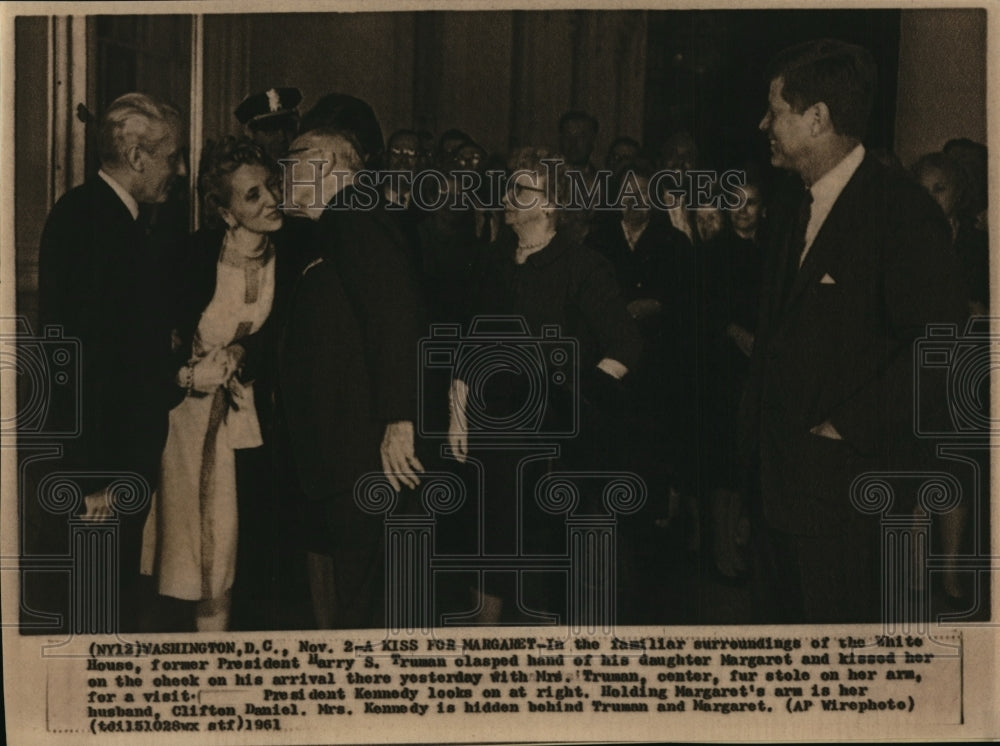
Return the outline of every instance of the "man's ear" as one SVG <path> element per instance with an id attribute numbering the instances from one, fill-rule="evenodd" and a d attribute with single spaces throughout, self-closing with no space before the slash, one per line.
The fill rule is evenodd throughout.
<path id="1" fill-rule="evenodd" d="M 333 148 L 324 148 L 323 153 L 324 163 L 322 169 L 322 175 L 325 179 L 332 171 L 337 170 L 338 161 L 337 154 Z"/>
<path id="2" fill-rule="evenodd" d="M 833 128 L 829 108 L 824 102 L 820 101 L 810 107 L 810 128 L 813 135 L 821 134 Z"/>
<path id="3" fill-rule="evenodd" d="M 145 155 L 141 148 L 137 145 L 130 146 L 125 154 L 125 161 L 129 167 L 138 172 L 143 172 L 145 167 L 144 159 Z"/>

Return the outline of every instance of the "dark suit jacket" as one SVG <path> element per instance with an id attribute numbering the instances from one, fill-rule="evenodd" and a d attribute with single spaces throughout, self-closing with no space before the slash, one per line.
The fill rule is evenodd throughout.
<path id="1" fill-rule="evenodd" d="M 70 470 L 139 472 L 154 487 L 166 434 L 168 410 L 184 395 L 174 382 L 177 370 L 171 350 L 170 296 L 176 258 L 176 246 L 149 241 L 140 223 L 133 220 L 123 202 L 103 180 L 96 178 L 62 196 L 50 213 L 41 240 L 39 263 L 40 316 L 43 324 L 61 324 L 65 334 L 81 341 L 82 367 L 79 396 L 82 407 L 82 436 L 65 442 L 65 457 L 59 467 Z"/>
<path id="2" fill-rule="evenodd" d="M 315 501 L 350 492 L 360 475 L 381 469 L 379 446 L 387 422 L 416 419 L 418 383 L 418 340 L 424 331 L 423 312 L 416 283 L 401 236 L 382 210 L 327 209 L 314 228 L 314 260 L 304 268 L 288 306 L 279 358 L 280 401 L 296 471 L 305 495 Z M 350 204 L 352 187 L 338 194 L 338 203 Z"/>
<path id="3" fill-rule="evenodd" d="M 295 480 L 307 500 L 301 540 L 308 550 L 332 556 L 335 594 L 333 628 L 363 628 L 384 624 L 381 610 L 385 588 L 382 580 L 384 519 L 364 513 L 353 501 L 354 488 L 360 476 L 381 470 L 380 445 L 387 422 L 416 419 L 419 378 L 417 348 L 423 328 L 423 313 L 412 268 L 401 236 L 383 211 L 328 206 L 313 231 L 313 259 L 301 272 L 285 315 L 279 352 L 279 413 Z M 336 205 L 351 205 L 354 189 L 349 187 L 336 195 Z"/>
<path id="4" fill-rule="evenodd" d="M 53 400 L 52 418 L 65 424 L 73 421 L 76 402 L 80 407 L 80 436 L 63 440 L 63 458 L 45 463 L 45 470 L 130 476 L 136 473 L 146 480 L 150 492 L 156 487 L 170 410 L 184 395 L 174 380 L 179 366 L 171 350 L 171 304 L 178 248 L 170 231 L 148 233 L 142 220 L 135 222 L 122 201 L 102 179 L 96 178 L 68 192 L 56 204 L 48 217 L 41 240 L 39 259 L 40 318 L 43 325 L 59 325 L 64 335 L 80 340 L 81 373 L 73 399 Z M 70 629 L 133 631 L 140 627 L 139 561 L 142 527 L 149 506 L 136 501 L 133 512 L 121 513 L 118 534 L 119 619 L 105 621 L 63 617 Z M 34 554 L 36 539 L 44 552 L 64 553 L 67 529 L 64 517 L 41 512 L 35 500 L 25 505 L 25 520 L 38 522 L 21 551 Z M 38 608 L 72 612 L 58 583 L 42 575 L 29 581 L 28 597 L 39 596 Z M 80 478 L 79 487 L 84 494 L 96 492 L 118 477 Z"/>
<path id="5" fill-rule="evenodd" d="M 740 237 L 727 228 L 719 236 L 701 246 L 701 258 L 705 262 L 702 306 L 703 332 L 700 347 L 699 385 L 701 478 L 704 489 L 719 487 L 738 490 L 742 484 L 738 454 L 738 417 L 741 398 L 749 375 L 750 361 L 728 332 L 729 324 L 736 324 L 752 334 L 757 328 L 762 267 L 762 248 L 757 242 Z"/>
<path id="6" fill-rule="evenodd" d="M 767 523 L 779 530 L 804 536 L 840 534 L 860 517 L 850 504 L 850 483 L 864 470 L 926 468 L 927 453 L 914 436 L 913 344 L 930 322 L 958 322 L 963 316 L 948 226 L 923 190 L 866 157 L 835 203 L 795 277 L 786 304 L 781 304 L 790 239 L 798 198 L 776 199 L 771 212 L 774 228 L 766 258 L 760 317 L 743 414 L 745 452 L 759 459 L 762 506 Z M 840 442 L 809 433 L 811 427 L 830 421 L 844 438 Z M 935 399 L 933 391 L 919 391 L 928 406 L 944 407 L 943 387 Z"/>

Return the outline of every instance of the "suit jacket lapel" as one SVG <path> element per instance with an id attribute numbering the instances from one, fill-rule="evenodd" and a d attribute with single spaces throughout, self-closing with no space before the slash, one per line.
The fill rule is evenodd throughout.
<path id="1" fill-rule="evenodd" d="M 792 199 L 793 195 L 789 195 L 786 214 L 781 218 L 775 221 L 775 225 L 782 226 L 781 234 L 773 245 L 776 250 L 772 260 L 776 262 L 772 275 L 775 279 L 774 285 L 769 291 L 769 297 L 767 301 L 770 307 L 769 319 L 780 319 L 789 305 L 790 294 L 786 297 L 785 288 L 789 280 L 788 275 L 790 264 L 789 252 L 794 250 L 792 246 L 797 219 L 798 200 L 801 196 L 801 191 L 792 193 L 798 198 Z"/>
<path id="2" fill-rule="evenodd" d="M 816 282 L 828 268 L 830 255 L 842 250 L 842 236 L 853 234 L 849 227 L 862 206 L 867 158 L 853 175 L 835 202 L 831 210 L 816 236 L 796 276 L 786 304 L 786 310 L 794 306 L 806 289 Z"/>

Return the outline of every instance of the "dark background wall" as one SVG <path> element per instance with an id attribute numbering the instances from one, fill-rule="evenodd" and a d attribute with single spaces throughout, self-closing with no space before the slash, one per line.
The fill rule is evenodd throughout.
<path id="1" fill-rule="evenodd" d="M 923 153 L 937 149 L 950 138 L 963 135 L 983 144 L 987 141 L 987 70 L 985 59 L 987 47 L 986 10 L 940 9 L 926 12 L 910 11 L 901 13 L 897 105 L 895 123 L 895 149 L 905 163 L 910 164 Z M 991 100 L 997 101 L 995 89 Z"/>
<path id="2" fill-rule="evenodd" d="M 745 11 L 687 11 L 650 13 L 644 132 L 649 137 L 675 129 L 692 130 L 710 164 L 721 167 L 740 163 L 751 155 L 756 160 L 766 160 L 766 143 L 756 129 L 766 107 L 768 81 L 764 80 L 766 64 L 775 52 L 808 39 L 835 38 L 857 43 L 872 51 L 879 69 L 878 92 L 866 143 L 872 147 L 892 147 L 895 121 L 900 10 L 797 10 L 781 11 L 749 10 Z"/>
<path id="3" fill-rule="evenodd" d="M 438 134 L 453 126 L 467 131 L 491 151 L 506 150 L 511 143 L 553 141 L 559 115 L 571 106 L 589 109 L 602 121 L 600 150 L 623 128 L 641 138 L 647 48 L 646 31 L 648 13 L 641 11 L 480 11 L 450 12 L 330 14 L 273 14 L 246 17 L 238 31 L 247 54 L 242 88 L 220 98 L 237 103 L 244 93 L 277 85 L 295 85 L 304 92 L 304 110 L 326 92 L 341 91 L 367 99 L 379 116 L 386 134 L 403 127 L 414 127 Z M 206 31 L 206 40 L 229 37 L 228 20 L 219 18 Z M 230 102 L 228 118 L 221 117 L 205 130 L 234 128 Z M 217 67 L 206 65 L 206 98 L 222 92 L 208 83 Z"/>

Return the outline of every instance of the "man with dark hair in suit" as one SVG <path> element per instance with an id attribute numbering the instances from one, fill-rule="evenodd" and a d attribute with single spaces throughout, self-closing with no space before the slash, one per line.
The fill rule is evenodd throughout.
<path id="1" fill-rule="evenodd" d="M 65 443 L 64 456 L 55 468 L 69 472 L 97 472 L 144 478 L 150 491 L 155 488 L 170 409 L 185 392 L 175 381 L 178 369 L 171 350 L 170 288 L 171 246 L 151 242 L 140 218 L 139 205 L 164 203 L 176 180 L 186 175 L 180 113 L 173 107 L 143 93 L 128 93 L 111 103 L 100 125 L 98 144 L 101 168 L 97 176 L 64 195 L 51 210 L 42 235 L 39 256 L 40 315 L 43 324 L 60 325 L 66 336 L 81 340 L 81 435 Z M 119 631 L 133 630 L 137 622 L 136 586 L 143 515 L 121 515 L 119 541 L 122 612 Z M 108 476 L 102 485 L 85 485 L 85 517 L 96 520 L 110 517 L 117 506 L 108 488 L 116 479 Z M 200 366 L 198 374 L 203 381 L 209 366 Z"/>
<path id="2" fill-rule="evenodd" d="M 582 170 L 590 182 L 597 171 L 590 160 L 594 148 L 599 126 L 596 118 L 586 112 L 577 110 L 572 110 L 564 113 L 560 118 L 558 126 L 559 136 L 559 148 L 566 161 L 568 167 Z"/>
<path id="3" fill-rule="evenodd" d="M 570 201 L 579 203 L 564 211 L 562 230 L 569 235 L 573 241 L 582 243 L 595 222 L 594 206 L 603 203 L 605 196 L 602 191 L 606 185 L 598 181 L 598 172 L 590 159 L 594 150 L 599 127 L 598 120 L 587 112 L 579 110 L 569 110 L 560 117 L 558 127 L 560 153 L 565 160 L 567 171 L 576 182 L 576 187 Z M 585 204 L 584 192 L 592 192 L 596 201 L 592 205 Z"/>
<path id="4" fill-rule="evenodd" d="M 758 535 L 760 568 L 768 609 L 776 622 L 873 622 L 879 618 L 879 525 L 851 506 L 851 482 L 863 472 L 925 468 L 927 456 L 914 436 L 913 343 L 930 322 L 956 322 L 963 318 L 946 225 L 926 194 L 902 176 L 890 172 L 866 154 L 862 141 L 873 100 L 876 68 L 868 51 L 845 42 L 823 40 L 802 44 L 780 53 L 770 67 L 768 109 L 759 127 L 769 138 L 772 164 L 798 176 L 773 202 L 759 324 L 743 411 L 744 442 L 752 472 L 759 475 Z M 905 515 L 908 506 L 896 505 L 893 509 Z"/>
<path id="5" fill-rule="evenodd" d="M 401 235 L 380 205 L 377 189 L 357 183 L 355 174 L 382 149 L 381 131 L 369 106 L 358 99 L 331 93 L 303 118 L 303 130 L 291 146 L 284 210 L 314 219 L 312 261 L 305 266 L 289 304 L 279 356 L 279 405 L 286 430 L 291 471 L 306 499 L 307 544 L 311 591 L 318 628 L 366 628 L 383 624 L 383 519 L 363 513 L 354 502 L 355 485 L 364 475 L 382 471 L 395 490 L 416 487 L 423 468 L 413 449 L 418 389 L 417 343 L 424 330 L 421 300 Z"/>

